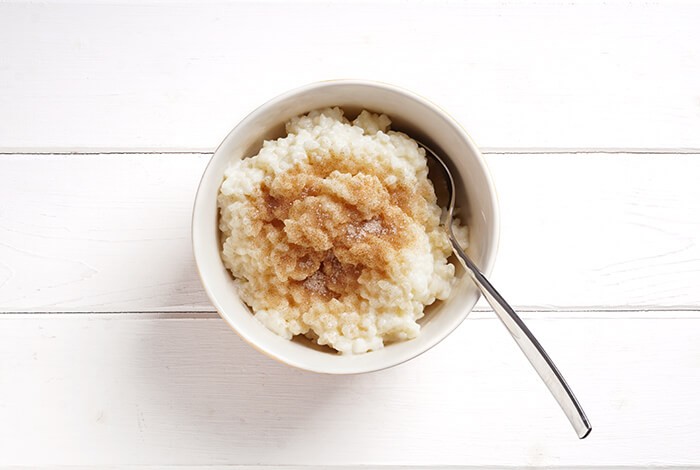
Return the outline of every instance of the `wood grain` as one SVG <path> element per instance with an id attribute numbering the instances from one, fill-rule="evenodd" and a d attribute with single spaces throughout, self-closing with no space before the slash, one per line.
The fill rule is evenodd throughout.
<path id="1" fill-rule="evenodd" d="M 34 150 L 137 149 L 212 150 L 244 115 L 279 93 L 312 81 L 348 77 L 380 80 L 407 87 L 435 101 L 453 114 L 482 146 L 493 148 L 559 148 L 700 149 L 700 27 L 700 3 L 672 1 L 652 2 L 582 1 L 526 2 L 510 1 L 313 2 L 118 2 L 41 2 L 0 4 L 0 148 L 6 152 Z"/>
<path id="2" fill-rule="evenodd" d="M 276 363 L 244 344 L 220 319 L 142 318 L 136 315 L 7 315 L 0 319 L 0 465 L 308 465 L 440 465 L 569 467 L 576 466 L 700 466 L 700 403 L 695 396 L 700 383 L 700 316 L 670 320 L 638 311 L 632 319 L 600 314 L 599 318 L 553 319 L 542 311 L 525 319 L 564 372 L 586 409 L 595 428 L 589 439 L 579 441 L 551 396 L 498 321 L 468 319 L 454 334 L 430 352 L 404 365 L 378 373 L 339 377 L 305 373 Z"/>
<path id="3" fill-rule="evenodd" d="M 700 187 L 697 183 L 700 165 L 697 155 L 555 154 L 503 155 L 487 155 L 498 190 L 502 215 L 502 236 L 493 280 L 504 295 L 520 310 L 562 310 L 697 309 L 700 304 Z M 161 155 L 34 155 L 0 156 L 0 226 L 0 311 L 107 311 L 213 311 L 200 285 L 192 257 L 189 236 L 191 208 L 198 181 L 209 156 L 197 154 Z"/>

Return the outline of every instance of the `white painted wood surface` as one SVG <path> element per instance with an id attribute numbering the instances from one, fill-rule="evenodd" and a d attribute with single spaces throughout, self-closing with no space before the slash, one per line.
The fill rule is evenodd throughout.
<path id="1" fill-rule="evenodd" d="M 700 303 L 700 292 L 696 287 L 700 272 L 700 160 L 697 154 L 666 155 L 608 154 L 488 154 L 488 161 L 497 185 L 503 225 L 499 254 L 493 280 L 520 310 L 580 310 L 695 309 Z M 15 201 L 0 213 L 0 311 L 213 311 L 199 282 L 190 248 L 190 213 L 195 190 L 209 154 L 123 155 L 8 155 L 0 158 L 0 200 Z"/>
<path id="2" fill-rule="evenodd" d="M 131 2 L 8 4 L 0 6 L 0 83 L 0 149 L 16 149 L 155 148 L 212 150 L 236 122 L 263 102 L 284 91 L 317 80 L 349 77 L 382 80 L 415 89 L 445 107 L 467 128 L 480 146 L 503 148 L 700 148 L 700 27 L 700 5 L 696 2 L 549 1 L 545 2 L 372 1 L 241 1 L 224 3 L 172 2 L 161 4 Z"/>
<path id="3" fill-rule="evenodd" d="M 205 469 L 392 468 L 700 468 L 700 293 L 700 28 L 700 2 L 549 1 L 545 2 L 363 1 L 93 2 L 0 2 L 0 468 L 74 468 Z M 590 437 L 579 442 L 537 376 L 484 304 L 446 341 L 416 360 L 385 372 L 351 377 L 327 377 L 300 372 L 275 363 L 248 347 L 213 313 L 196 277 L 189 242 L 189 216 L 197 182 L 213 148 L 239 119 L 275 94 L 311 81 L 338 77 L 370 78 L 400 84 L 433 99 L 456 117 L 485 151 L 498 188 L 502 215 L 501 244 L 493 279 L 548 349 L 582 401 L 595 427 Z"/>
<path id="4" fill-rule="evenodd" d="M 475 465 L 572 467 L 581 465 L 638 466 L 650 464 L 687 465 L 700 463 L 697 429 L 700 409 L 697 393 L 700 382 L 700 316 L 676 314 L 662 322 L 657 319 L 667 313 L 607 314 L 582 318 L 548 318 L 547 314 L 529 314 L 526 319 L 552 354 L 585 405 L 595 427 L 589 439 L 579 442 L 559 408 L 497 319 L 468 320 L 451 337 L 421 357 L 402 366 L 377 373 L 343 377 L 325 376 L 298 371 L 274 362 L 246 345 L 219 318 L 142 318 L 137 315 L 12 315 L 0 317 L 0 355 L 13 357 L 0 371 L 0 458 L 3 463 L 32 465 L 103 464 L 326 464 Z"/>

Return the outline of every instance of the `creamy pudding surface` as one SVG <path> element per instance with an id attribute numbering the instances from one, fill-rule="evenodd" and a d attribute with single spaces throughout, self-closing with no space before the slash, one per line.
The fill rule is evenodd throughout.
<path id="1" fill-rule="evenodd" d="M 448 297 L 455 278 L 455 267 L 447 261 L 452 249 L 449 240 L 439 222 L 441 213 L 428 174 L 425 151 L 405 134 L 389 130 L 391 122 L 387 116 L 364 111 L 351 123 L 340 108 L 328 108 L 294 118 L 286 124 L 287 137 L 266 141 L 257 155 L 230 163 L 218 196 L 223 261 L 233 275 L 242 299 L 252 310 L 256 318 L 270 330 L 287 339 L 302 334 L 321 345 L 327 345 L 344 354 L 362 353 L 382 348 L 387 343 L 414 338 L 418 335 L 425 306 Z M 461 242 L 466 242 L 466 229 L 457 223 L 454 229 Z"/>

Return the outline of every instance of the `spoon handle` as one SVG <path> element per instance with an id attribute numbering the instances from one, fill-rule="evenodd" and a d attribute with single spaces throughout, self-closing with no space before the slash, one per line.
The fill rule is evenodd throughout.
<path id="1" fill-rule="evenodd" d="M 592 429 L 590 423 L 581 406 L 561 374 L 543 348 L 521 319 L 500 294 L 496 290 L 465 253 L 453 237 L 451 237 L 454 251 L 479 288 L 486 299 L 544 382 L 566 415 L 580 439 L 586 438 Z"/>

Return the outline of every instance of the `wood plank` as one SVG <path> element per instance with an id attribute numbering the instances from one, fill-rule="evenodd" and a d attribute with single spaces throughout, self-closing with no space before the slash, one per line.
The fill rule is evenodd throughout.
<path id="1" fill-rule="evenodd" d="M 142 318 L 136 315 L 7 315 L 0 319 L 0 465 L 311 465 L 389 464 L 411 466 L 465 465 L 569 468 L 573 466 L 700 466 L 700 402 L 694 398 L 700 385 L 700 318 L 662 319 L 638 311 L 638 318 L 599 318 L 553 319 L 541 312 L 527 321 L 550 352 L 585 406 L 595 428 L 589 438 L 580 442 L 547 391 L 498 321 L 469 319 L 448 339 L 428 353 L 404 365 L 378 373 L 340 377 L 304 373 L 276 363 L 244 344 L 220 319 Z"/>
<path id="2" fill-rule="evenodd" d="M 502 215 L 502 236 L 493 281 L 519 310 L 579 310 L 694 309 L 700 306 L 700 190 L 696 175 L 700 174 L 700 159 L 695 155 L 668 155 L 533 154 L 529 155 L 487 155 L 498 190 Z M 190 248 L 190 218 L 193 196 L 209 155 L 184 154 L 180 155 L 40 155 L 0 156 L 0 227 L 0 311 L 213 311 L 198 280 Z"/>
<path id="3" fill-rule="evenodd" d="M 4 201 L 0 215 L 0 303 L 2 310 L 74 311 L 89 310 L 130 310 L 137 309 L 176 310 L 188 307 L 211 310 L 197 277 L 191 247 L 189 230 L 192 205 L 198 181 L 210 156 L 198 155 L 144 155 L 68 156 L 0 156 L 0 200 Z"/>
<path id="4" fill-rule="evenodd" d="M 652 2 L 566 1 L 524 2 L 511 0 L 502 2 L 411 1 L 353 2 L 171 2 L 108 2 L 101 4 L 50 2 L 0 4 L 0 149 L 8 152 L 31 149 L 141 149 L 212 150 L 243 116 L 276 94 L 312 81 L 342 77 L 374 79 L 402 85 L 434 100 L 455 116 L 482 146 L 493 148 L 700 148 L 700 117 L 697 84 L 700 80 L 700 3 L 672 1 Z"/>

